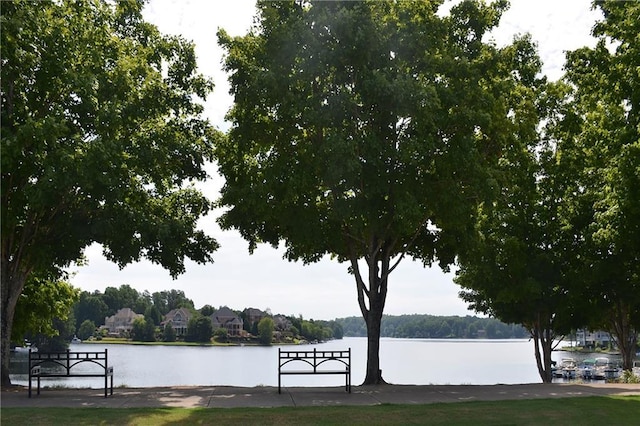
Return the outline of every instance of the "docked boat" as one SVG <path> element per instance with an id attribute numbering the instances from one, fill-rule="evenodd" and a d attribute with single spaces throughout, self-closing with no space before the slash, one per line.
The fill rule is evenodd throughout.
<path id="1" fill-rule="evenodd" d="M 605 380 L 606 378 L 605 370 L 611 363 L 611 362 L 608 358 L 604 357 L 598 357 L 595 359 L 595 363 L 594 368 L 595 366 L 594 375 L 594 379 L 599 380 Z"/>
<path id="2" fill-rule="evenodd" d="M 16 353 L 28 353 L 29 351 L 33 352 L 37 352 L 38 348 L 34 346 L 29 342 L 25 341 L 25 343 L 21 346 L 16 346 L 12 345 L 10 348 L 10 351 Z"/>
<path id="3" fill-rule="evenodd" d="M 584 359 L 580 364 L 577 369 L 579 377 L 584 380 L 591 380 L 595 379 L 596 363 L 596 359 Z"/>
<path id="4" fill-rule="evenodd" d="M 577 372 L 577 364 L 575 359 L 571 358 L 563 358 L 561 361 L 554 374 L 555 377 L 560 377 L 566 379 L 575 379 Z"/>

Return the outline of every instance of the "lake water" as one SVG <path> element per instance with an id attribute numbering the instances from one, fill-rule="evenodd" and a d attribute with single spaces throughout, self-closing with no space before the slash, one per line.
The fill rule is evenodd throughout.
<path id="1" fill-rule="evenodd" d="M 199 347 L 185 346 L 98 344 L 71 344 L 70 351 L 100 351 L 107 347 L 109 364 L 114 367 L 114 386 L 141 387 L 205 385 L 222 385 L 246 387 L 263 386 L 277 386 L 278 348 L 306 350 L 334 350 L 352 348 L 352 383 L 359 386 L 365 378 L 367 339 L 352 337 L 309 346 L 232 346 L 228 347 L 214 346 Z M 535 362 L 533 342 L 525 339 L 493 340 L 455 340 L 382 338 L 381 342 L 380 363 L 384 378 L 388 383 L 425 385 L 432 384 L 512 384 L 541 382 Z M 341 376 L 306 376 L 283 376 L 283 386 L 339 386 L 345 382 Z M 14 353 L 12 360 L 12 383 L 27 385 L 27 353 Z M 45 386 L 63 385 L 67 387 L 102 387 L 104 380 L 89 378 L 46 379 Z M 553 359 L 559 361 L 568 354 L 554 351 Z"/>

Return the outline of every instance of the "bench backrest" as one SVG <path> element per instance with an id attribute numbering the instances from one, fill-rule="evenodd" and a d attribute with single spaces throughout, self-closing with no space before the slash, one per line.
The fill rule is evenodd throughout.
<path id="1" fill-rule="evenodd" d="M 30 348 L 29 353 L 29 371 L 31 372 L 34 367 L 39 367 L 43 365 L 58 365 L 62 367 L 69 373 L 69 370 L 75 366 L 82 363 L 92 363 L 107 371 L 109 370 L 108 363 L 108 357 L 107 348 L 103 351 L 97 352 L 81 351 L 83 352 L 72 352 L 68 350 L 64 352 L 33 352 Z"/>
<path id="2" fill-rule="evenodd" d="M 327 351 L 319 351 L 315 349 L 312 351 L 284 351 L 279 348 L 279 369 L 290 363 L 299 361 L 307 364 L 312 367 L 314 371 L 321 365 L 335 361 L 343 364 L 346 370 L 350 369 L 351 352 L 349 347 L 349 350 Z"/>

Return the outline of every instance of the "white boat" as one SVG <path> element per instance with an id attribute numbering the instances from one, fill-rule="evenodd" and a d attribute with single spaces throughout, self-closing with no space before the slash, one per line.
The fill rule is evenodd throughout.
<path id="1" fill-rule="evenodd" d="M 73 339 L 72 337 L 71 343 L 81 343 L 82 341 L 82 340 L 78 338 L 78 337 L 74 335 Z"/>
<path id="2" fill-rule="evenodd" d="M 577 364 L 575 359 L 571 358 L 563 358 L 558 366 L 559 376 L 566 379 L 575 379 L 577 371 Z"/>
<path id="3" fill-rule="evenodd" d="M 605 369 L 607 369 L 607 367 L 611 365 L 611 360 L 610 362 L 609 358 L 603 357 L 597 357 L 595 360 L 595 365 L 594 378 L 598 380 L 602 380 L 606 379 Z"/>
<path id="4" fill-rule="evenodd" d="M 578 376 L 584 380 L 590 380 L 595 379 L 595 373 L 596 369 L 595 365 L 597 360 L 591 359 L 584 359 L 580 364 L 578 368 Z"/>
<path id="5" fill-rule="evenodd" d="M 19 346 L 11 347 L 10 350 L 15 353 L 27 353 L 31 350 L 33 352 L 37 352 L 38 348 L 34 346 L 32 346 L 30 342 L 25 341 L 25 342 L 23 346 Z"/>

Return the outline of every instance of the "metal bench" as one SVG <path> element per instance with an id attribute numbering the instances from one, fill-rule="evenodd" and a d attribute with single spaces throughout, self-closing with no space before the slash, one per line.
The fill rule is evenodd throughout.
<path id="1" fill-rule="evenodd" d="M 278 387 L 278 392 L 281 393 L 281 379 L 283 375 L 311 375 L 315 374 L 328 375 L 345 375 L 345 390 L 351 394 L 351 353 L 350 348 L 348 350 L 330 351 L 319 351 L 315 349 L 312 351 L 286 351 L 279 348 Z M 302 369 L 291 369 L 298 366 Z"/>
<path id="2" fill-rule="evenodd" d="M 108 366 L 107 349 L 100 352 L 72 352 L 68 350 L 64 352 L 33 352 L 29 349 L 29 379 L 28 396 L 32 397 L 32 383 L 33 379 L 37 379 L 37 394 L 40 395 L 41 382 L 41 378 L 87 377 L 104 377 L 104 397 L 108 396 L 108 389 L 110 389 L 110 394 L 113 395 L 113 367 Z M 88 370 L 74 369 L 77 365 L 86 363 L 98 365 L 98 367 Z M 108 381 L 110 377 L 110 388 Z"/>

